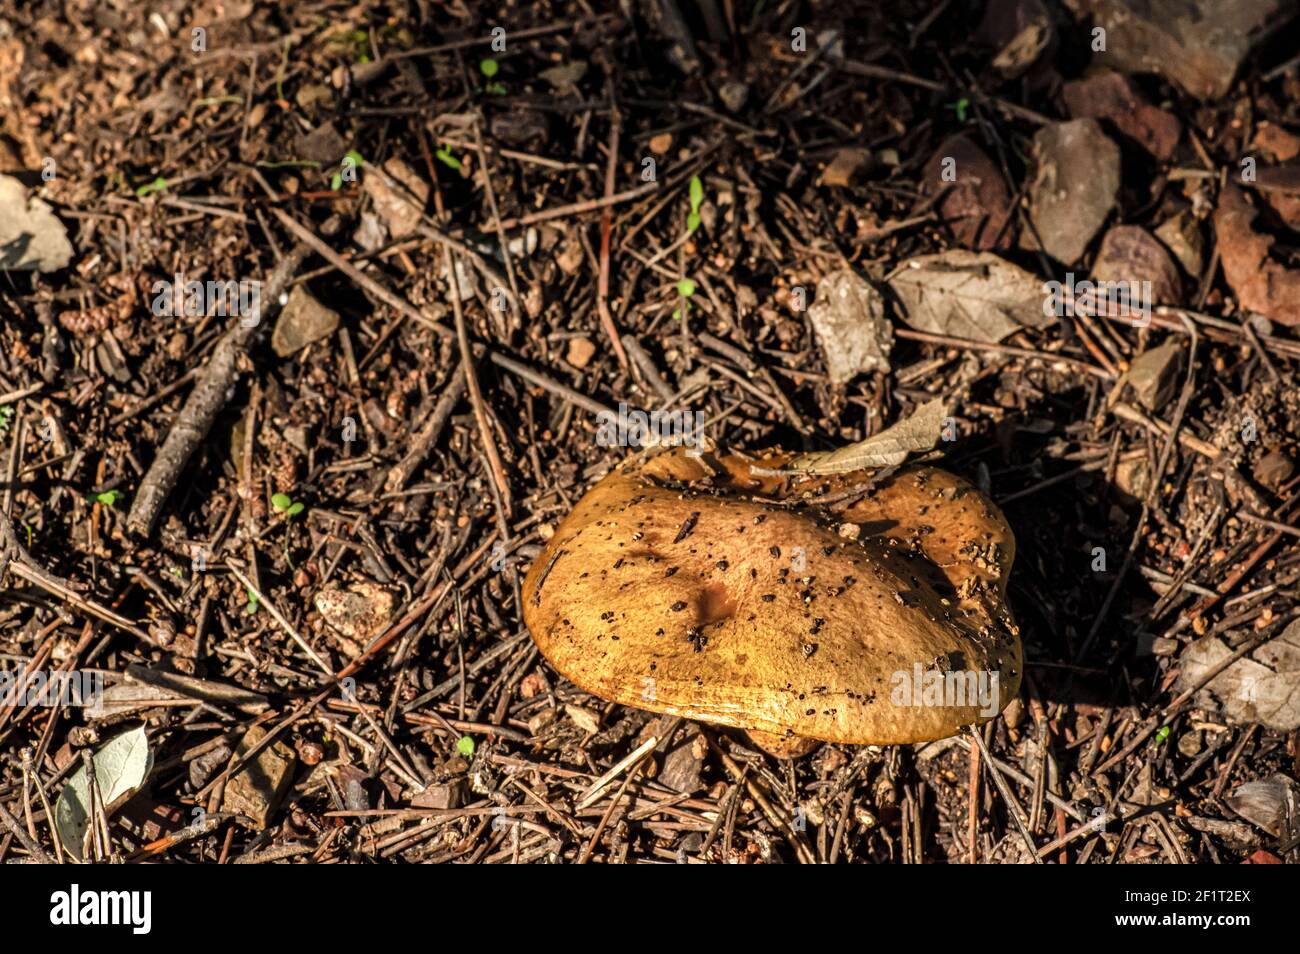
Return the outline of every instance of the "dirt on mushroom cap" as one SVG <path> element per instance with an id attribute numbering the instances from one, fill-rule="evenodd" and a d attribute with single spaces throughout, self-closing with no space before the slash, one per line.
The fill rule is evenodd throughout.
<path id="1" fill-rule="evenodd" d="M 947 737 L 964 725 L 986 721 L 1016 694 L 1022 669 L 1018 630 L 1005 605 L 1005 585 L 1014 555 L 1014 537 L 998 509 L 964 480 L 932 467 L 908 467 L 860 494 L 870 475 L 862 471 L 830 477 L 753 476 L 749 464 L 777 470 L 793 455 L 775 452 L 753 459 L 737 455 L 693 457 L 677 448 L 646 459 L 630 457 L 582 498 L 531 568 L 524 583 L 524 619 L 543 655 L 560 673 L 588 692 L 622 704 L 780 736 L 859 744 L 895 744 Z M 938 672 L 997 674 L 994 711 L 978 705 L 896 705 L 891 697 L 899 677 Z M 859 527 L 856 540 L 838 529 L 846 523 Z"/>

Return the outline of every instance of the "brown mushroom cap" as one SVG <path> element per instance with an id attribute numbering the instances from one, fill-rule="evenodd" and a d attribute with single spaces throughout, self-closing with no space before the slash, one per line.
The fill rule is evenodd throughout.
<path id="1" fill-rule="evenodd" d="M 750 465 L 777 470 L 795 455 L 772 451 L 759 458 L 690 454 L 680 448 L 648 457 L 630 456 L 580 500 L 530 569 L 523 587 L 524 619 L 539 649 L 556 670 L 587 692 L 621 704 L 744 729 L 768 750 L 791 756 L 808 749 L 807 739 L 854 744 L 899 744 L 947 737 L 998 712 L 1018 691 L 1022 663 L 1018 630 L 1005 604 L 1005 586 L 1014 555 L 1014 536 L 997 507 L 968 483 L 935 467 L 908 466 L 863 492 L 868 472 L 830 476 L 752 475 Z M 930 686 L 950 672 L 998 674 L 996 707 L 922 703 L 916 673 Z M 899 673 L 918 693 L 913 702 L 898 704 Z"/>

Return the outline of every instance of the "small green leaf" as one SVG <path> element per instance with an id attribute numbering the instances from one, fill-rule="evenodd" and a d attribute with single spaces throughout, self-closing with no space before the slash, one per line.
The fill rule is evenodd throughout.
<path id="1" fill-rule="evenodd" d="M 701 218 L 698 212 L 691 211 L 688 216 L 687 223 L 688 231 L 688 235 L 693 234 L 699 227 L 701 223 Z"/>
<path id="2" fill-rule="evenodd" d="M 1170 726 L 1163 726 L 1156 732 L 1156 740 L 1157 744 L 1162 744 L 1166 741 L 1171 732 Z"/>
<path id="3" fill-rule="evenodd" d="M 697 289 L 696 283 L 691 278 L 683 278 L 677 283 L 676 288 L 679 294 L 688 298 L 694 295 Z"/>
<path id="4" fill-rule="evenodd" d="M 113 507 L 122 496 L 121 492 L 116 490 L 110 490 L 96 494 L 95 500 L 104 506 Z"/>
<path id="5" fill-rule="evenodd" d="M 490 79 L 496 76 L 499 71 L 499 64 L 495 59 L 487 58 L 480 61 L 479 66 L 480 70 L 484 76 Z"/>
<path id="6" fill-rule="evenodd" d="M 342 186 L 342 177 L 341 172 L 337 171 L 332 174 L 330 185 L 331 191 L 339 191 Z"/>
<path id="7" fill-rule="evenodd" d="M 462 164 L 451 152 L 449 148 L 445 146 L 435 151 L 435 156 L 442 162 L 449 167 L 458 172 L 462 170 Z"/>
<path id="8" fill-rule="evenodd" d="M 156 192 L 165 191 L 168 187 L 167 180 L 160 176 L 151 182 L 140 186 L 135 190 L 136 196 L 142 198 Z"/>
<path id="9" fill-rule="evenodd" d="M 468 758 L 473 756 L 475 749 L 475 744 L 474 739 L 470 736 L 466 735 L 460 737 L 457 743 L 457 749 L 460 754 Z"/>
<path id="10" fill-rule="evenodd" d="M 357 167 L 364 165 L 365 160 L 361 154 L 354 150 L 350 150 L 345 154 L 345 158 L 350 158 Z"/>
<path id="11" fill-rule="evenodd" d="M 296 516 L 304 511 L 305 505 L 301 502 L 295 502 L 286 510 L 286 516 L 290 518 Z"/>
<path id="12" fill-rule="evenodd" d="M 690 204 L 692 213 L 697 213 L 702 204 L 704 196 L 702 182 L 698 176 L 693 176 L 690 181 L 689 186 L 689 192 Z"/>
<path id="13" fill-rule="evenodd" d="M 490 94 L 497 95 L 505 95 L 507 91 L 506 87 L 502 84 L 498 82 L 488 84 L 485 88 L 485 91 Z"/>
<path id="14" fill-rule="evenodd" d="M 291 506 L 293 502 L 288 495 L 281 493 L 277 493 L 272 496 L 271 501 L 276 510 L 282 512 L 287 511 Z"/>

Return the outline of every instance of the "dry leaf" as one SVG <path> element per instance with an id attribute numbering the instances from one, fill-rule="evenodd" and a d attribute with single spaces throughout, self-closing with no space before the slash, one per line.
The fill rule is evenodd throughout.
<path id="1" fill-rule="evenodd" d="M 884 313 L 884 304 L 880 294 L 872 285 L 849 269 L 844 269 L 825 276 L 818 283 L 816 299 L 808 309 L 809 318 L 826 359 L 828 374 L 833 383 L 843 384 L 862 371 L 889 371 L 889 356 L 893 343 L 892 329 Z"/>
<path id="2" fill-rule="evenodd" d="M 834 451 L 802 455 L 791 462 L 783 472 L 793 472 L 815 474 L 840 474 L 862 469 L 896 466 L 904 462 L 909 453 L 922 453 L 933 449 L 939 440 L 941 429 L 948 412 L 945 402 L 940 398 L 934 398 L 918 408 L 914 414 L 876 435 Z"/>
<path id="3" fill-rule="evenodd" d="M 153 758 L 143 727 L 138 727 L 113 738 L 94 753 L 92 759 L 99 799 L 104 811 L 110 815 L 142 787 L 152 768 Z M 55 808 L 55 820 L 64 848 L 79 862 L 83 857 L 84 840 L 89 830 L 91 798 L 89 782 L 84 764 L 75 771 L 62 790 Z"/>
<path id="4" fill-rule="evenodd" d="M 1295 731 L 1300 725 L 1300 621 L 1292 623 L 1279 635 L 1230 665 L 1196 693 L 1195 704 L 1203 708 L 1221 712 L 1238 724 L 1260 723 L 1269 728 L 1285 732 Z M 1182 692 L 1198 684 L 1205 675 L 1233 652 L 1218 636 L 1206 636 L 1189 645 L 1182 654 L 1179 687 Z"/>
<path id="5" fill-rule="evenodd" d="M 955 249 L 947 252 L 910 259 L 888 277 L 889 284 L 905 307 L 904 321 L 909 325 L 923 331 L 984 342 L 997 342 L 1023 327 L 1041 328 L 1054 320 L 1043 313 L 1047 295 L 1041 282 L 1025 271 L 991 253 L 977 253 Z"/>

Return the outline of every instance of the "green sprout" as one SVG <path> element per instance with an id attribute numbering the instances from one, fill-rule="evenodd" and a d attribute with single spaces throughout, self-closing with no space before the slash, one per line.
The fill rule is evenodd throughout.
<path id="1" fill-rule="evenodd" d="M 250 588 L 246 588 L 247 598 L 247 602 L 244 611 L 246 615 L 253 615 L 258 611 L 259 601 L 257 594 Z"/>
<path id="2" fill-rule="evenodd" d="M 168 187 L 168 181 L 164 178 L 160 176 L 155 178 L 152 182 L 142 185 L 136 188 L 135 193 L 137 197 L 142 198 L 158 192 L 165 191 Z"/>
<path id="3" fill-rule="evenodd" d="M 122 493 L 117 490 L 109 490 L 94 495 L 94 500 L 103 506 L 112 507 L 123 497 Z"/>
<path id="4" fill-rule="evenodd" d="M 1168 738 L 1171 732 L 1170 727 L 1166 725 L 1161 727 L 1156 734 L 1156 740 L 1157 744 L 1163 744 Z"/>
<path id="5" fill-rule="evenodd" d="M 305 505 L 301 502 L 294 502 L 288 495 L 281 493 L 277 493 L 272 496 L 272 506 L 279 512 L 285 514 L 287 520 L 291 520 L 295 516 L 301 513 L 305 510 Z"/>
<path id="6" fill-rule="evenodd" d="M 481 72 L 486 78 L 491 79 L 496 76 L 499 71 L 499 64 L 495 59 L 489 58 L 485 58 L 479 62 L 479 68 Z"/>
<path id="7" fill-rule="evenodd" d="M 688 235 L 692 234 L 700 227 L 701 219 L 699 211 L 703 201 L 704 195 L 702 183 L 698 176 L 693 176 L 690 181 L 689 188 L 690 211 L 687 219 Z"/>
<path id="8" fill-rule="evenodd" d="M 963 97 L 958 99 L 955 103 L 949 105 L 947 108 L 953 109 L 959 122 L 965 123 L 970 105 L 969 99 Z"/>
<path id="9" fill-rule="evenodd" d="M 683 318 L 690 311 L 690 299 L 695 293 L 697 289 L 696 283 L 693 279 L 687 278 L 681 278 L 676 285 L 676 289 L 679 295 L 685 299 L 681 308 L 674 311 L 672 317 L 675 319 Z"/>
<path id="10" fill-rule="evenodd" d="M 11 426 L 15 412 L 15 408 L 10 404 L 0 405 L 0 439 L 5 436 Z"/>
<path id="11" fill-rule="evenodd" d="M 285 531 L 283 549 L 284 557 L 288 566 L 292 569 L 294 565 L 289 553 L 289 538 L 290 528 L 293 518 L 305 510 L 305 504 L 293 501 L 286 493 L 274 493 L 271 500 L 274 509 L 285 516 Z"/>
<path id="12" fill-rule="evenodd" d="M 450 168 L 458 172 L 462 171 L 462 164 L 451 152 L 449 147 L 445 146 L 435 151 L 436 158 Z"/>
<path id="13" fill-rule="evenodd" d="M 457 751 L 463 756 L 467 758 L 472 757 L 476 748 L 474 740 L 471 736 L 465 735 L 459 738 L 457 742 Z"/>
<path id="14" fill-rule="evenodd" d="M 340 168 L 333 173 L 330 186 L 332 191 L 337 191 L 342 187 L 343 181 L 343 163 L 350 159 L 352 162 L 353 169 L 358 168 L 364 164 L 364 159 L 361 154 L 353 150 L 349 150 L 345 155 L 344 159 L 340 164 Z"/>

